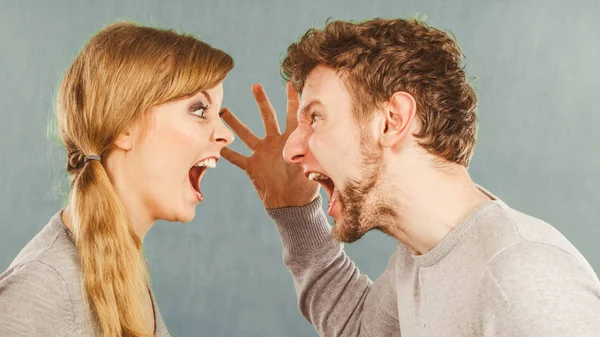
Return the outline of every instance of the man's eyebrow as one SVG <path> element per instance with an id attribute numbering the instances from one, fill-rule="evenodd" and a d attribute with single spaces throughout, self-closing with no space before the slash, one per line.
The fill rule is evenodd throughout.
<path id="1" fill-rule="evenodd" d="M 299 111 L 299 115 L 302 116 L 306 115 L 313 106 L 318 105 L 323 105 L 321 101 L 317 99 L 311 101 L 306 105 Z"/>

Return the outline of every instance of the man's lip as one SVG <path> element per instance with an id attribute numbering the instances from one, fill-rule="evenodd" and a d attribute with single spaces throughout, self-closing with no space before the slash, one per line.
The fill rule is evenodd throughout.
<path id="1" fill-rule="evenodd" d="M 332 178 L 325 174 L 315 170 L 305 170 L 304 174 L 307 179 L 310 174 L 311 173 L 315 173 L 323 175 L 327 177 L 327 179 L 325 180 L 317 180 L 314 182 L 316 182 L 322 186 L 326 190 L 328 194 L 330 199 L 331 199 L 336 189 L 335 184 Z"/>
<path id="2" fill-rule="evenodd" d="M 317 171 L 313 170 L 308 170 L 304 171 L 304 174 L 307 179 L 308 179 L 309 174 L 311 173 L 315 173 L 326 176 L 327 177 L 331 179 L 327 174 Z"/>

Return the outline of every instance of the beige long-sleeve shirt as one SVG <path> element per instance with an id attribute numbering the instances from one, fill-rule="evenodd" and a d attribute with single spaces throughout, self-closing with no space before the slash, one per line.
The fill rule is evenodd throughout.
<path id="1" fill-rule="evenodd" d="M 357 268 L 345 253 L 342 244 L 334 240 L 319 198 L 305 207 L 292 207 L 266 211 L 276 224 L 283 244 L 283 259 L 293 277 L 301 313 L 315 328 L 321 336 L 403 336 L 407 337 L 424 336 L 545 336 L 600 336 L 600 283 L 593 269 L 586 260 L 568 240 L 549 224 L 515 210 L 496 198 L 478 207 L 449 233 L 434 249 L 424 255 L 414 256 L 404 245 L 400 244 L 382 275 L 373 282 Z"/>

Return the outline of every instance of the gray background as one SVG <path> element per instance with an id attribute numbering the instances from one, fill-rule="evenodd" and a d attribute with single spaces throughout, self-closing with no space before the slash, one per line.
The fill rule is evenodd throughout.
<path id="1" fill-rule="evenodd" d="M 600 226 L 598 145 L 600 141 L 598 108 L 600 44 L 600 2 L 591 0 L 568 3 L 564 1 L 280 1 L 109 1 L 0 1 L 0 240 L 0 271 L 4 270 L 23 246 L 63 204 L 66 188 L 64 152 L 47 133 L 48 120 L 52 117 L 54 95 L 63 73 L 86 40 L 104 25 L 120 18 L 194 34 L 235 57 L 236 66 L 225 82 L 225 103 L 262 137 L 262 124 L 250 90 L 251 83 L 262 82 L 278 112 L 280 121 L 284 120 L 285 96 L 278 69 L 285 48 L 311 26 L 322 26 L 327 18 L 359 20 L 377 17 L 427 15 L 429 24 L 454 32 L 466 55 L 468 74 L 477 78 L 480 126 L 477 150 L 470 170 L 474 179 L 517 209 L 541 218 L 556 226 L 584 255 L 596 270 L 600 272 Z M 190 224 L 157 223 L 145 239 L 156 296 L 169 329 L 176 336 L 316 336 L 315 332 L 298 312 L 292 279 L 282 263 L 280 241 L 246 175 L 224 160 L 203 180 L 203 191 L 207 198 L 199 207 L 196 219 Z M 374 279 L 381 273 L 395 247 L 394 241 L 375 231 L 346 249 L 362 271 Z M 248 155 L 248 151 L 238 139 L 233 147 Z"/>

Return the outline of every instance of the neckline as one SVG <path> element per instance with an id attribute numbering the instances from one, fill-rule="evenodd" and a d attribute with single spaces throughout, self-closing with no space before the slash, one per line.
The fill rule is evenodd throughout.
<path id="1" fill-rule="evenodd" d="M 478 205 L 438 243 L 435 247 L 425 254 L 419 255 L 412 255 L 412 258 L 416 266 L 421 267 L 428 267 L 437 263 L 445 257 L 458 243 L 462 238 L 473 226 L 480 217 L 486 214 L 494 206 L 500 206 L 504 203 L 502 200 L 484 188 L 478 185 L 475 186 L 490 199 Z"/>

